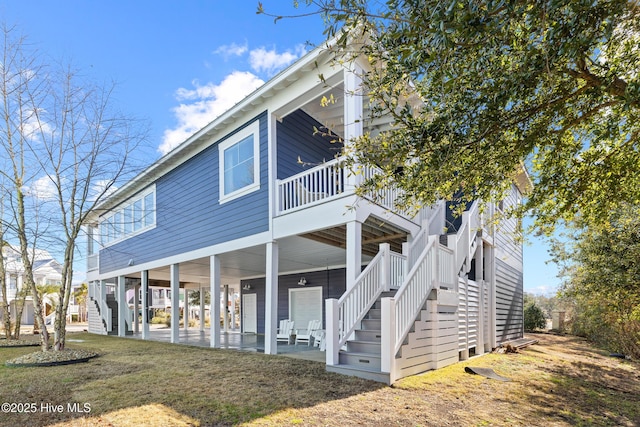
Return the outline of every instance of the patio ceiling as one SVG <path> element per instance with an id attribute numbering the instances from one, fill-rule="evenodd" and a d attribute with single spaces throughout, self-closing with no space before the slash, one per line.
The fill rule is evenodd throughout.
<path id="1" fill-rule="evenodd" d="M 279 270 L 282 274 L 323 269 L 328 267 L 344 266 L 346 257 L 344 248 L 339 247 L 297 236 L 279 239 Z M 256 277 L 261 277 L 265 275 L 266 256 L 265 245 L 257 246 L 222 254 L 220 255 L 221 275 L 221 283 L 226 284 L 238 284 L 241 279 Z M 184 262 L 179 264 L 180 279 L 181 283 L 202 284 L 206 286 L 209 282 L 210 272 L 209 257 Z M 170 266 L 149 270 L 150 285 L 168 286 L 170 278 Z M 139 273 L 127 276 L 140 278 Z M 365 256 L 365 260 L 371 259 Z"/>
<path id="2" fill-rule="evenodd" d="M 328 88 L 324 93 L 306 104 L 301 109 L 339 136 L 344 136 L 344 86 L 342 82 L 332 87 Z M 363 97 L 363 119 L 362 121 L 365 133 L 370 132 L 374 134 L 390 129 L 392 124 L 392 120 L 390 115 L 378 118 L 374 120 L 370 119 L 371 115 L 371 108 L 368 97 Z"/>

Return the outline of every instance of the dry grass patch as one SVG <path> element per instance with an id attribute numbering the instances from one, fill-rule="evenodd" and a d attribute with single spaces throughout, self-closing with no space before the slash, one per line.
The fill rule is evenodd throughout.
<path id="1" fill-rule="evenodd" d="M 90 413 L 66 413 L 1 414 L 0 426 L 45 425 L 101 426 L 190 425 L 325 425 L 506 426 L 640 426 L 640 369 L 636 363 L 611 358 L 576 338 L 539 334 L 540 343 L 516 354 L 491 354 L 403 380 L 390 387 L 368 381 L 327 373 L 323 364 L 290 358 L 81 334 L 85 342 L 72 344 L 86 350 L 99 352 L 102 356 L 84 364 L 45 368 L 0 368 L 0 402 L 90 403 Z M 465 373 L 464 366 L 489 367 L 513 381 L 504 383 Z M 0 363 L 31 351 L 24 348 L 0 350 Z"/>

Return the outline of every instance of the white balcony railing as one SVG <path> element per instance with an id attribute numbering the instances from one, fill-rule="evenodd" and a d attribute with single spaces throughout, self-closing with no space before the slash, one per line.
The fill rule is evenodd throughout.
<path id="1" fill-rule="evenodd" d="M 333 199 L 343 194 L 345 190 L 345 180 L 346 174 L 344 158 L 340 158 L 322 164 L 303 172 L 282 180 L 277 180 L 277 209 L 279 214 L 310 206 Z"/>
<path id="2" fill-rule="evenodd" d="M 314 167 L 303 172 L 282 180 L 277 180 L 277 215 L 324 203 L 342 196 L 353 194 L 355 187 L 347 185 L 347 177 L 355 175 L 358 179 L 353 180 L 355 184 L 360 178 L 367 180 L 381 172 L 378 168 L 361 166 L 355 173 L 347 169 L 345 158 L 341 157 Z M 396 202 L 402 194 L 401 190 L 394 188 L 387 188 L 369 192 L 364 198 L 391 211 L 409 218 L 410 216 L 403 210 L 399 209 Z"/>

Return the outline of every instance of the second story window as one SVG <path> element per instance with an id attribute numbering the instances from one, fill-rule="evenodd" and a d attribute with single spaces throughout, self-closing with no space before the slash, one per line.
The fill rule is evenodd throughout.
<path id="1" fill-rule="evenodd" d="M 12 290 L 16 290 L 17 288 L 17 276 L 15 275 L 10 275 L 9 278 L 10 278 L 9 283 L 9 287 L 8 289 Z"/>
<path id="2" fill-rule="evenodd" d="M 220 191 L 220 202 L 222 203 L 235 198 L 259 189 L 259 121 L 255 122 L 230 137 L 219 145 Z"/>
<path id="3" fill-rule="evenodd" d="M 152 186 L 101 218 L 100 227 L 100 236 L 103 247 L 125 239 L 139 233 L 155 227 L 155 186 Z"/>

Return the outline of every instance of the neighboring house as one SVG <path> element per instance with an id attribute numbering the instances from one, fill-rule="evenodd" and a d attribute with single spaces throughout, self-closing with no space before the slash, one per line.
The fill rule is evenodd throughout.
<path id="1" fill-rule="evenodd" d="M 276 354 L 278 321 L 292 319 L 296 328 L 305 328 L 310 320 L 321 320 L 325 336 L 327 369 L 392 382 L 404 376 L 436 368 L 491 349 L 504 341 L 523 337 L 522 248 L 515 238 L 518 222 L 507 219 L 498 230 L 483 223 L 477 201 L 457 220 L 448 219 L 445 202 L 411 216 L 395 208 L 397 189 L 390 188 L 372 197 L 358 198 L 353 191 L 361 178 L 377 172 L 365 167 L 357 176 L 346 170 L 344 158 L 336 158 L 340 145 L 314 131 L 326 124 L 345 141 L 367 132 L 382 132 L 391 125 L 386 119 L 368 120 L 368 100 L 359 94 L 359 71 L 369 66 L 357 60 L 350 70 L 336 64 L 327 51 L 318 48 L 298 61 L 146 169 L 100 205 L 88 223 L 89 246 L 87 279 L 90 284 L 89 331 L 122 335 L 139 327 L 130 314 L 125 292 L 130 288 L 143 290 L 141 301 L 134 301 L 144 312 L 152 301 L 148 289 L 165 287 L 175 302 L 182 291 L 211 289 L 211 301 L 217 301 L 226 284 L 240 290 L 241 328 L 244 333 L 264 334 L 265 353 Z M 507 198 L 498 206 L 489 206 L 485 216 L 520 202 L 520 196 L 530 182 L 522 169 Z M 211 321 L 211 347 L 220 346 L 220 329 Z M 171 324 L 171 342 L 180 342 L 178 321 Z M 151 338 L 147 316 L 142 316 L 142 338 Z M 170 307 L 173 320 L 181 315 L 178 304 Z M 220 317 L 218 304 L 212 304 L 211 319 Z"/>
<path id="2" fill-rule="evenodd" d="M 17 312 L 16 305 L 16 300 L 20 298 L 22 291 L 28 292 L 26 298 L 21 321 L 21 325 L 34 325 L 34 312 L 33 299 L 30 292 L 25 288 L 24 273 L 24 266 L 19 251 L 15 250 L 8 246 L 2 247 L 2 255 L 4 259 L 6 274 L 5 278 L 7 286 L 8 299 L 10 304 L 10 312 L 14 317 Z M 33 274 L 36 285 L 53 285 L 60 286 L 61 282 L 61 266 L 46 250 L 36 249 L 34 255 L 32 264 L 33 266 Z M 44 301 L 44 307 L 47 314 L 52 315 L 57 295 L 45 295 Z M 0 291 L 0 300 L 3 297 Z M 3 315 L 0 311 L 0 320 Z M 48 315 L 47 320 L 51 320 Z"/>

